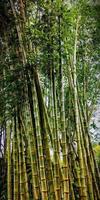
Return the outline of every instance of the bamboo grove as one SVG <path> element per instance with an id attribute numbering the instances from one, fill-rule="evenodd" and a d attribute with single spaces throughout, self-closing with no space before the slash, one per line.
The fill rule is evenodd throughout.
<path id="1" fill-rule="evenodd" d="M 87 1 L 45 0 L 34 1 L 30 0 L 1 0 L 0 3 L 0 200 L 58 200 L 100 200 L 100 174 L 92 146 L 89 130 L 90 119 L 96 103 L 99 89 L 98 76 L 99 78 L 99 69 L 98 65 L 99 61 L 98 55 L 99 49 L 99 26 L 98 22 L 99 17 L 99 5 L 95 6 Z"/>

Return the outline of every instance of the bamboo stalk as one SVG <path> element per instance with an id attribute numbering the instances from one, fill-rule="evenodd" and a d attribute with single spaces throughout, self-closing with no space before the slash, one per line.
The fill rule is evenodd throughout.
<path id="1" fill-rule="evenodd" d="M 24 133 L 25 133 L 26 137 L 28 137 L 28 147 L 29 151 L 30 159 L 32 174 L 32 179 L 33 195 L 34 199 L 37 200 L 40 198 L 40 194 L 39 183 L 39 179 L 38 166 L 38 162 L 37 158 L 36 154 L 37 156 L 36 148 L 34 140 L 33 135 L 32 125 L 28 118 L 26 116 L 26 126 L 27 124 L 26 128 L 23 122 L 23 119 L 21 119 L 21 121 Z"/>
<path id="2" fill-rule="evenodd" d="M 12 173 L 11 170 L 12 165 L 11 164 L 11 122 L 8 122 L 7 125 L 7 198 L 8 200 L 12 200 L 12 183 L 11 176 L 12 178 L 11 173 Z"/>
<path id="3" fill-rule="evenodd" d="M 79 198 L 86 200 L 87 198 L 87 192 L 86 183 L 85 174 L 84 163 L 82 153 L 81 138 L 81 136 L 79 126 L 80 122 L 79 117 L 78 100 L 77 86 L 77 82 L 76 67 L 76 59 L 77 43 L 77 37 L 79 25 L 79 20 L 81 19 L 78 19 L 77 22 L 75 36 L 75 44 L 74 49 L 73 64 L 73 77 L 74 89 L 73 94 L 74 92 L 74 101 L 75 111 L 75 115 L 76 131 L 77 142 L 78 150 L 79 159 L 80 167 L 80 172 L 81 186 L 81 191 L 82 189 L 81 197 Z"/>
<path id="4" fill-rule="evenodd" d="M 29 200 L 29 196 L 28 185 L 28 181 L 26 167 L 25 159 L 25 155 L 24 151 L 25 151 L 24 147 L 24 143 L 22 134 L 22 130 L 20 117 L 19 108 L 18 110 L 18 131 L 17 138 L 18 142 L 19 156 L 19 168 L 20 184 L 20 196 L 21 200 L 25 200 L 23 199 Z"/>
<path id="5" fill-rule="evenodd" d="M 14 176 L 13 180 L 14 178 L 13 188 L 14 192 L 13 193 L 13 198 L 14 200 L 18 200 L 19 196 L 19 189 L 18 182 L 19 184 L 18 171 L 18 147 L 17 138 L 17 134 L 16 119 L 16 114 L 14 117 L 14 121 L 13 125 L 14 123 L 13 132 L 13 166 L 14 170 L 13 168 L 14 172 Z"/>
<path id="6" fill-rule="evenodd" d="M 43 150 L 45 164 L 46 172 L 46 176 L 48 177 L 47 180 L 49 185 L 50 183 L 53 184 L 52 166 L 50 155 L 50 151 L 48 141 L 48 131 L 46 127 L 47 122 L 45 116 L 46 113 L 43 111 L 45 111 L 44 109 L 44 105 L 41 89 L 38 76 L 37 72 L 34 69 L 33 73 L 35 86 L 36 89 L 38 102 L 39 112 L 40 125 L 41 131 L 42 140 Z"/>
<path id="7" fill-rule="evenodd" d="M 37 99 L 36 94 L 34 80 L 33 82 L 33 98 L 35 111 L 36 125 L 37 136 L 38 144 L 39 161 L 40 175 L 41 183 L 40 181 L 41 185 L 41 191 L 43 200 L 48 199 L 48 195 L 47 182 L 46 177 L 45 164 L 44 160 L 43 149 L 42 140 L 40 127 L 39 122 L 39 117 L 38 110 Z"/>

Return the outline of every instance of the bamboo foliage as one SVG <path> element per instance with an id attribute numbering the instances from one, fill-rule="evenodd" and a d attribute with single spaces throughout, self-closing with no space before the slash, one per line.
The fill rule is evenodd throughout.
<path id="1" fill-rule="evenodd" d="M 87 4 L 82 2 L 70 3 L 63 1 L 41 1 L 9 0 L 7 4 L 2 4 L 7 9 L 5 15 L 9 16 L 8 28 L 1 21 L 2 11 L 0 15 L 0 25 L 2 24 L 2 30 L 0 34 L 0 50 L 1 48 L 0 63 L 3 69 L 0 69 L 0 147 L 0 168 L 2 170 L 1 163 L 5 163 L 5 169 L 2 177 L 2 172 L 0 172 L 0 188 L 3 180 L 6 182 L 5 176 L 7 179 L 7 183 L 4 188 L 0 195 L 0 200 L 4 198 L 2 195 L 5 191 L 8 200 L 80 200 L 100 200 L 100 174 L 93 149 L 89 129 L 89 119 L 90 109 L 88 101 L 93 105 L 95 100 L 89 97 L 90 92 L 88 88 L 90 83 L 91 88 L 96 80 L 91 71 L 94 70 L 94 64 L 90 71 L 88 62 L 92 63 L 93 61 L 90 51 L 93 47 L 90 41 L 94 39 L 91 30 L 91 25 L 87 23 L 87 18 L 82 10 L 81 6 L 84 8 L 88 8 Z M 86 39 L 87 31 L 89 34 L 88 39 L 86 44 Z M 88 81 L 86 71 L 90 76 Z M 85 24 L 83 27 L 83 18 Z M 93 79 L 92 84 L 90 79 Z M 3 132 L 1 127 L 4 127 Z M 85 10 L 86 14 L 88 9 Z"/>

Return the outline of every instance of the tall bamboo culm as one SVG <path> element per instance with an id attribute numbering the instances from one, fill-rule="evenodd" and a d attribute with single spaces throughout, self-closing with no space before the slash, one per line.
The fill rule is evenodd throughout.
<path id="1" fill-rule="evenodd" d="M 11 121 L 9 121 L 6 126 L 7 136 L 7 198 L 8 200 L 12 200 L 12 171 L 11 158 L 12 160 L 11 153 L 11 133 L 12 129 L 11 130 L 12 126 L 12 125 Z"/>

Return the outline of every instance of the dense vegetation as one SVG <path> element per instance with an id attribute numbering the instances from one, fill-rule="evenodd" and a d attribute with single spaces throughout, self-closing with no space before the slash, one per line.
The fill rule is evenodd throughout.
<path id="1" fill-rule="evenodd" d="M 99 56 L 100 48 L 100 25 L 99 21 L 100 17 L 100 6 L 85 0 L 72 1 L 52 0 L 41 0 L 37 1 L 27 0 L 1 0 L 0 3 L 0 200 L 62 200 L 100 200 L 100 173 L 99 171 L 100 163 L 99 159 L 100 155 L 98 148 L 100 151 L 100 145 L 93 150 L 89 128 L 91 117 L 97 101 L 99 97 L 100 81 L 99 83 L 100 73 L 99 67 L 100 60 Z M 94 152 L 98 152 L 96 158 Z"/>

